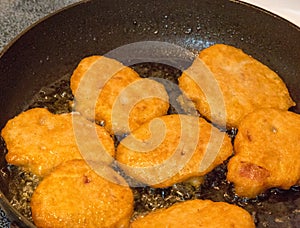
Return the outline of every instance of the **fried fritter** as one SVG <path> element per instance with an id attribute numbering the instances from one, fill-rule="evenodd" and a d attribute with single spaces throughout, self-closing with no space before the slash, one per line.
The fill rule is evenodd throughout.
<path id="1" fill-rule="evenodd" d="M 275 187 L 284 189 L 288 189 L 293 185 L 295 185 L 300 178 L 300 115 L 291 112 L 274 109 L 260 109 L 246 116 L 241 123 L 236 137 L 234 143 L 234 147 L 235 155 L 229 160 L 227 179 L 234 183 L 236 193 L 241 196 L 252 198 L 270 188 Z"/>
<path id="2" fill-rule="evenodd" d="M 52 114 L 47 109 L 41 108 L 35 108 L 24 112 L 9 121 L 2 130 L 1 134 L 5 141 L 8 151 L 6 158 L 7 162 L 14 165 L 21 166 L 39 176 L 43 176 L 49 173 L 51 170 L 62 162 L 73 159 L 82 159 L 81 151 L 84 151 L 87 158 L 109 163 L 112 162 L 115 152 L 114 143 L 108 132 L 102 127 L 92 123 L 79 115 L 70 113 L 64 114 Z M 104 154 L 95 147 L 95 143 L 91 141 L 91 133 L 85 129 L 96 129 L 96 136 L 99 143 L 103 144 L 104 150 Z M 76 140 L 75 133 L 75 129 L 72 123 L 78 123 L 77 129 L 81 134 Z M 84 146 L 85 141 L 90 143 Z M 85 152 L 85 148 L 90 150 Z"/>
<path id="3" fill-rule="evenodd" d="M 131 216 L 133 212 L 133 193 L 122 177 L 118 175 L 115 171 L 107 166 L 103 166 L 103 171 L 108 179 L 102 177 L 89 167 L 84 160 L 71 160 L 60 165 L 49 175 L 43 179 L 34 192 L 31 201 L 32 218 L 37 227 L 63 227 L 67 228 L 71 227 L 75 228 L 80 227 L 84 228 L 87 227 L 91 228 L 106 227 L 128 227 Z"/>
<path id="4" fill-rule="evenodd" d="M 239 227 L 248 228 L 254 228 L 255 225 L 251 216 L 248 212 L 241 208 L 237 206 L 222 202 L 215 202 L 208 200 L 192 200 L 178 203 L 166 209 L 161 209 L 150 213 L 144 217 L 140 217 L 131 223 L 131 228 L 136 228 L 140 227 L 144 228 L 149 227 L 173 227 L 171 228 L 178 227 L 195 227 L 214 228 L 218 227 L 227 228 L 241 228 Z"/>
<path id="5" fill-rule="evenodd" d="M 269 68 L 250 56 L 246 54 L 241 50 L 234 47 L 222 44 L 216 44 L 200 52 L 199 56 L 192 65 L 192 66 L 185 71 L 179 79 L 179 85 L 186 96 L 194 102 L 198 111 L 205 117 L 215 123 L 222 126 L 226 125 L 229 128 L 233 127 L 237 128 L 244 116 L 259 108 L 275 108 L 283 110 L 287 110 L 295 104 L 291 98 L 285 84 L 277 74 Z M 200 61 L 210 70 L 194 69 L 201 65 Z M 214 101 L 214 96 L 220 92 L 219 101 Z M 226 123 L 222 119 L 224 114 L 226 114 Z"/>
<path id="6" fill-rule="evenodd" d="M 88 118 L 104 123 L 105 128 L 112 134 L 122 134 L 127 133 L 135 129 L 139 126 L 155 117 L 161 116 L 167 113 L 169 106 L 169 97 L 163 85 L 153 80 L 147 79 L 143 79 L 132 69 L 123 65 L 115 60 L 100 56 L 93 56 L 83 59 L 75 70 L 71 78 L 71 89 L 76 98 L 75 109 Z"/>
<path id="7" fill-rule="evenodd" d="M 117 148 L 116 158 L 122 168 L 128 175 L 141 182 L 154 187 L 161 188 L 167 187 L 179 182 L 185 181 L 196 176 L 203 176 L 225 160 L 232 154 L 232 145 L 230 139 L 225 133 L 220 131 L 201 118 L 185 115 L 176 115 L 174 114 L 156 118 L 140 127 L 131 134 L 121 141 Z"/>

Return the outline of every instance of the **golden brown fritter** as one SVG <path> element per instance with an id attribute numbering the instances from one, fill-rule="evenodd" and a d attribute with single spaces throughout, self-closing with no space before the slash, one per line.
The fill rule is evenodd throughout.
<path id="1" fill-rule="evenodd" d="M 128 227 L 131 216 L 133 212 L 133 195 L 131 190 L 126 184 L 123 178 L 112 169 L 107 166 L 102 167 L 109 179 L 104 178 L 96 173 L 88 166 L 84 160 L 71 160 L 60 165 L 49 175 L 43 179 L 34 192 L 31 201 L 32 218 L 36 226 L 46 228 L 59 227 L 72 228 L 87 227 L 91 228 L 108 227 Z M 100 166 L 102 164 L 95 164 Z"/>
<path id="2" fill-rule="evenodd" d="M 93 56 L 85 58 L 81 61 L 71 77 L 71 88 L 76 100 L 75 105 L 75 109 L 90 119 L 95 119 L 96 121 L 105 123 L 105 128 L 112 134 L 120 134 L 127 133 L 135 129 L 139 126 L 155 117 L 163 115 L 167 113 L 169 106 L 169 97 L 163 85 L 153 80 L 147 79 L 143 79 L 132 69 L 123 65 L 115 60 L 100 56 Z"/>
<path id="3" fill-rule="evenodd" d="M 120 165 L 127 174 L 139 181 L 151 186 L 159 188 L 167 187 L 179 182 L 185 181 L 192 177 L 199 176 L 203 176 L 225 160 L 232 154 L 232 145 L 229 137 L 223 132 L 221 132 L 201 118 L 184 115 L 168 115 L 156 118 L 140 127 L 130 135 L 123 139 L 117 148 L 116 158 Z"/>
<path id="4" fill-rule="evenodd" d="M 219 125 L 224 126 L 225 124 L 222 120 L 223 115 L 220 114 L 226 114 L 226 126 L 229 128 L 233 127 L 237 128 L 244 116 L 259 108 L 275 108 L 283 110 L 288 110 L 288 108 L 295 105 L 290 96 L 285 84 L 278 75 L 266 66 L 237 48 L 222 44 L 216 44 L 200 52 L 199 57 L 197 57 L 191 67 L 186 70 L 179 79 L 179 85 L 187 97 L 191 99 L 195 104 L 198 111 L 206 118 Z M 208 69 L 197 69 L 203 62 Z M 214 100 L 217 94 L 220 94 L 218 102 Z"/>
<path id="5" fill-rule="evenodd" d="M 270 188 L 275 187 L 287 189 L 296 184 L 300 177 L 300 115 L 291 112 L 272 109 L 261 109 L 247 115 L 241 123 L 234 144 L 235 155 L 229 160 L 227 179 L 234 183 L 236 193 L 241 196 L 252 198 Z"/>
<path id="6" fill-rule="evenodd" d="M 186 227 L 184 228 L 190 227 L 217 228 L 215 227 L 230 228 L 241 228 L 239 227 L 248 228 L 254 228 L 255 225 L 251 216 L 247 211 L 237 206 L 222 202 L 215 202 L 208 200 L 191 200 L 175 204 L 167 209 L 161 209 L 150 213 L 144 217 L 141 217 L 132 222 L 130 227 L 133 228 L 139 228 L 137 227 L 146 228 L 153 227 L 157 228 L 168 227 L 177 228 Z"/>
<path id="7" fill-rule="evenodd" d="M 103 162 L 110 163 L 115 152 L 114 143 L 107 131 L 102 127 L 92 123 L 77 114 L 73 114 L 74 121 L 78 122 L 77 130 L 81 131 L 81 138 L 76 139 L 74 132 L 73 122 L 71 113 L 63 114 L 52 114 L 47 109 L 41 108 L 35 108 L 24 112 L 9 121 L 2 130 L 1 134 L 5 141 L 8 151 L 6 158 L 7 162 L 14 165 L 21 166 L 35 174 L 42 176 L 48 174 L 51 170 L 62 162 L 73 159 L 82 158 L 80 151 L 86 149 L 85 148 L 84 142 L 90 142 L 87 148 L 86 157 L 90 159 L 94 158 Z M 103 145 L 106 156 L 94 148 L 94 142 L 91 142 L 91 136 L 89 132 L 84 129 L 96 129 L 96 137 Z M 81 145 L 80 150 L 79 149 L 78 145 Z"/>

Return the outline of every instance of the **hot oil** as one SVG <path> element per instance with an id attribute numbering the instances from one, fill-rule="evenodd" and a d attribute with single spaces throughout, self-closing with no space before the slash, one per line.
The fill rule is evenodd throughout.
<path id="1" fill-rule="evenodd" d="M 29 172 L 23 170 L 22 168 L 11 165 L 8 165 L 1 169 L 2 178 L 4 182 L 8 187 L 5 194 L 11 204 L 23 215 L 31 221 L 32 221 L 30 205 L 30 199 L 41 178 Z M 73 97 L 70 88 L 69 81 L 70 75 L 65 75 L 64 77 L 50 85 L 41 89 L 33 98 L 31 102 L 29 102 L 29 106 L 24 110 L 39 107 L 46 108 L 50 111 L 58 114 L 72 111 L 71 104 Z M 5 143 L 2 141 L 0 148 L 3 153 L 6 153 Z"/>
<path id="2" fill-rule="evenodd" d="M 31 215 L 30 202 L 31 196 L 41 180 L 39 177 L 29 172 L 25 171 L 21 168 L 15 166 L 9 165 L 7 168 L 10 174 L 11 178 L 8 184 L 9 184 L 9 193 L 8 197 L 11 205 L 16 208 L 19 212 L 31 221 L 32 221 Z"/>
<path id="3" fill-rule="evenodd" d="M 70 88 L 70 84 L 69 79 L 70 79 L 70 75 L 66 74 L 68 75 L 65 75 L 60 79 L 52 84 L 46 87 L 43 87 L 33 98 L 29 105 L 28 109 L 39 107 L 46 108 L 51 112 L 57 114 L 71 112 L 72 108 L 73 96 Z"/>
<path id="4" fill-rule="evenodd" d="M 300 187 L 295 186 L 287 191 L 276 189 L 272 189 L 254 199 L 240 198 L 235 195 L 233 186 L 226 181 L 226 162 L 217 167 L 205 177 L 204 183 L 199 186 L 189 182 L 176 184 L 171 187 L 163 189 L 156 189 L 149 187 L 137 187 L 132 189 L 134 194 L 135 204 L 135 210 L 133 219 L 138 216 L 143 215 L 155 210 L 168 207 L 177 202 L 193 199 L 209 199 L 215 201 L 222 201 L 237 205 L 247 210 L 254 218 L 257 227 L 296 227 L 300 220 Z M 2 176 L 9 185 L 8 191 L 6 195 L 13 206 L 30 220 L 32 221 L 30 209 L 30 198 L 40 179 L 36 176 L 14 166 L 7 166 L 2 170 Z M 69 85 L 69 79 L 70 75 L 66 75 L 60 80 L 49 86 L 42 89 L 33 99 L 28 108 L 41 107 L 47 108 L 54 113 L 59 113 L 70 112 L 73 98 Z M 156 80 L 161 82 L 165 85 L 170 97 L 171 106 L 168 113 L 185 113 L 178 103 L 178 97 L 182 95 L 177 85 L 177 78 L 181 75 L 181 71 L 165 65 L 156 63 L 144 63 L 131 66 L 143 77 L 152 77 Z M 227 132 L 233 141 L 236 133 L 235 128 Z M 122 137 L 115 137 L 116 145 L 118 144 L 118 139 L 122 139 Z M 4 145 L 0 148 L 5 152 Z"/>

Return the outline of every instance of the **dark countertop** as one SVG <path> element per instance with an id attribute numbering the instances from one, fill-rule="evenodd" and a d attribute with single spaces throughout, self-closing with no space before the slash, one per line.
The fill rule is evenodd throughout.
<path id="1" fill-rule="evenodd" d="M 0 0 L 0 51 L 2 51 L 5 46 L 20 33 L 29 26 L 50 13 L 55 12 L 55 11 L 73 3 L 80 2 L 80 0 Z"/>

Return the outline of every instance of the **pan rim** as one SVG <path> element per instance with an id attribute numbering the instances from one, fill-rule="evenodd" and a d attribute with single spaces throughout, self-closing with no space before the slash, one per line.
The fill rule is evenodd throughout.
<path id="1" fill-rule="evenodd" d="M 4 54 L 24 35 L 37 26 L 41 23 L 54 16 L 62 12 L 79 5 L 88 3 L 97 0 L 81 0 L 81 1 L 74 3 L 71 4 L 53 12 L 39 19 L 27 27 L 23 29 L 20 33 L 8 42 L 3 48 L 0 52 L 0 60 Z M 286 19 L 285 18 L 270 11 L 261 7 L 245 2 L 241 0 L 222 0 L 224 1 L 231 2 L 237 4 L 243 5 L 246 7 L 252 8 L 252 9 L 263 13 L 272 17 L 277 20 L 279 20 L 287 24 L 287 26 L 290 26 L 300 32 L 300 26 L 298 26 L 294 23 Z"/>
<path id="2" fill-rule="evenodd" d="M 27 33 L 32 29 L 39 25 L 41 23 L 52 17 L 72 8 L 84 4 L 92 2 L 97 0 L 83 0 L 76 3 L 71 4 L 53 12 L 42 18 L 38 20 L 26 28 L 14 38 L 1 50 L 0 55 L 0 59 L 9 51 L 11 47 Z M 4 195 L 0 189 L 0 208 L 5 212 L 7 216 L 13 214 L 20 221 L 17 221 L 23 223 L 28 227 L 35 227 L 31 222 L 11 205 L 5 195 Z M 256 11 L 258 11 L 275 19 L 284 22 L 285 24 L 300 33 L 300 27 L 284 18 L 278 15 L 260 7 L 253 5 L 249 3 L 238 0 L 224 0 L 224 2 L 230 2 L 243 5 Z"/>

